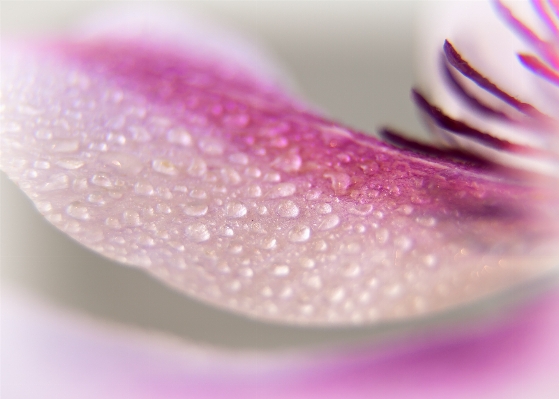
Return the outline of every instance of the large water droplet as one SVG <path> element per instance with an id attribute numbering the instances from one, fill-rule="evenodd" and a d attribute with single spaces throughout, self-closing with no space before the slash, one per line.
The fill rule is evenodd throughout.
<path id="1" fill-rule="evenodd" d="M 351 179 L 349 175 L 345 173 L 339 172 L 328 172 L 324 174 L 324 177 L 330 179 L 332 188 L 337 195 L 342 194 L 346 194 L 347 190 L 351 183 Z"/>
<path id="2" fill-rule="evenodd" d="M 281 183 L 276 185 L 270 190 L 270 191 L 268 195 L 270 198 L 278 198 L 290 196 L 294 194 L 296 190 L 296 186 L 292 183 Z"/>
<path id="3" fill-rule="evenodd" d="M 91 179 L 90 180 L 92 184 L 105 188 L 112 187 L 112 183 L 110 179 L 106 174 L 102 173 L 98 173 L 98 174 L 93 175 Z"/>
<path id="4" fill-rule="evenodd" d="M 205 225 L 201 223 L 194 223 L 196 224 L 189 225 L 186 229 L 186 233 L 187 237 L 196 242 L 202 242 L 206 241 L 211 237 L 210 233 Z"/>
<path id="5" fill-rule="evenodd" d="M 297 225 L 289 231 L 288 236 L 289 240 L 293 242 L 303 242 L 307 241 L 310 237 L 310 229 L 308 226 L 302 225 Z"/>
<path id="6" fill-rule="evenodd" d="M 207 173 L 207 166 L 204 160 L 203 160 L 199 158 L 194 158 L 191 162 L 187 169 L 187 173 L 192 176 L 196 177 L 200 177 Z"/>
<path id="7" fill-rule="evenodd" d="M 180 145 L 186 147 L 192 145 L 192 138 L 189 132 L 183 128 L 173 128 L 167 132 L 167 138 L 168 142 Z"/>
<path id="8" fill-rule="evenodd" d="M 277 208 L 277 212 L 279 216 L 287 218 L 294 218 L 298 216 L 299 214 L 299 209 L 295 203 L 293 201 L 289 200 L 283 200 L 285 201 L 281 201 Z"/>
<path id="9" fill-rule="evenodd" d="M 334 214 L 330 214 L 330 215 L 325 216 L 322 220 L 319 226 L 319 230 L 326 230 L 331 229 L 338 225 L 340 221 L 340 219 L 338 215 Z"/>
<path id="10" fill-rule="evenodd" d="M 82 204 L 78 202 L 74 202 L 67 206 L 66 211 L 67 214 L 72 217 L 81 220 L 86 220 L 90 219 L 90 214 L 89 216 L 88 208 Z"/>
<path id="11" fill-rule="evenodd" d="M 298 171 L 301 167 L 302 161 L 301 157 L 297 154 L 283 154 L 278 157 L 273 161 L 271 165 L 276 168 L 277 168 L 286 172 L 294 172 Z"/>
<path id="12" fill-rule="evenodd" d="M 226 205 L 226 213 L 227 217 L 234 218 L 238 218 L 243 217 L 247 214 L 247 210 L 246 206 L 241 203 L 237 202 L 231 202 Z"/>
<path id="13" fill-rule="evenodd" d="M 123 212 L 122 217 L 122 221 L 124 225 L 131 226 L 140 226 L 142 223 L 138 212 L 131 210 L 127 210 Z"/>
<path id="14" fill-rule="evenodd" d="M 52 143 L 51 148 L 50 146 L 51 151 L 61 153 L 68 153 L 77 151 L 79 147 L 79 142 L 75 140 L 59 140 L 57 141 Z"/>
<path id="15" fill-rule="evenodd" d="M 134 190 L 136 194 L 148 196 L 153 195 L 154 191 L 154 190 L 153 186 L 146 182 L 137 182 L 134 187 Z"/>
<path id="16" fill-rule="evenodd" d="M 152 166 L 154 170 L 160 173 L 168 175 L 177 175 L 178 171 L 176 167 L 171 161 L 163 159 L 156 159 L 152 161 Z"/>
<path id="17" fill-rule="evenodd" d="M 285 265 L 282 265 L 274 267 L 273 272 L 274 275 L 280 277 L 284 277 L 288 275 L 290 271 L 289 267 Z"/>
<path id="18" fill-rule="evenodd" d="M 197 217 L 202 216 L 206 214 L 208 210 L 208 206 L 205 204 L 194 203 L 190 204 L 186 204 L 183 209 L 185 214 L 189 216 L 192 216 Z"/>
<path id="19" fill-rule="evenodd" d="M 84 164 L 84 162 L 78 159 L 62 159 L 58 161 L 57 160 L 56 165 L 64 169 L 71 170 L 75 170 L 81 168 Z"/>

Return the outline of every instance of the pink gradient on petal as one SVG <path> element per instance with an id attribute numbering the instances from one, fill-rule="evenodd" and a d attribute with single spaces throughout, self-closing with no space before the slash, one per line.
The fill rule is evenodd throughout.
<path id="1" fill-rule="evenodd" d="M 337 348 L 307 351 L 297 355 L 286 353 L 253 353 L 222 351 L 174 341 L 167 337 L 151 336 L 74 318 L 9 292 L 3 292 L 3 393 L 10 397 L 73 398 L 211 398 L 362 398 L 374 396 L 386 398 L 554 398 L 559 392 L 559 319 L 559 291 L 554 291 L 523 306 L 499 321 L 480 321 L 445 334 L 440 332 L 429 338 L 415 338 L 362 348 Z"/>

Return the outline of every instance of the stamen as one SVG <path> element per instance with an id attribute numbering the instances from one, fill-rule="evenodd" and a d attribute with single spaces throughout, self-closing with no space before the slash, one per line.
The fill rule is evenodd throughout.
<path id="1" fill-rule="evenodd" d="M 466 90 L 465 88 L 454 75 L 452 71 L 449 67 L 445 59 L 443 59 L 442 67 L 443 67 L 445 76 L 452 89 L 468 104 L 473 108 L 479 112 L 483 113 L 483 114 L 512 122 L 509 117 L 509 116 L 502 112 L 494 109 L 488 105 L 483 103 L 477 98 Z"/>
<path id="2" fill-rule="evenodd" d="M 449 63 L 463 75 L 477 84 L 477 85 L 526 115 L 542 117 L 544 115 L 531 105 L 520 101 L 508 94 L 476 70 L 466 61 L 460 55 L 449 41 L 445 39 L 444 52 Z"/>
<path id="3" fill-rule="evenodd" d="M 438 126 L 455 134 L 473 139 L 482 143 L 492 148 L 513 153 L 527 155 L 543 155 L 548 156 L 549 154 L 542 150 L 514 143 L 497 138 L 491 135 L 480 131 L 470 126 L 463 122 L 454 119 L 445 114 L 440 108 L 436 107 L 427 101 L 424 96 L 420 94 L 417 90 L 413 90 L 412 95 L 413 99 L 418 107 L 426 113 Z"/>
<path id="4" fill-rule="evenodd" d="M 543 58 L 555 68 L 559 68 L 559 55 L 556 48 L 554 46 L 540 38 L 536 33 L 517 18 L 513 14 L 511 10 L 503 4 L 500 0 L 496 0 L 495 3 L 497 10 L 502 16 L 505 21 L 525 40 L 538 51 Z"/>
<path id="5" fill-rule="evenodd" d="M 550 68 L 546 65 L 540 59 L 535 56 L 527 54 L 519 54 L 518 56 L 520 61 L 524 66 L 537 75 L 542 77 L 546 79 L 552 83 L 559 86 L 559 74 Z"/>
<path id="6" fill-rule="evenodd" d="M 496 165 L 488 160 L 487 160 L 472 153 L 453 148 L 442 148 L 433 146 L 425 143 L 421 143 L 404 137 L 401 133 L 389 128 L 382 128 L 379 133 L 384 140 L 398 147 L 426 155 L 432 156 L 437 159 L 444 159 L 455 162 L 461 162 L 472 166 L 487 169 Z"/>
<path id="7" fill-rule="evenodd" d="M 532 0 L 532 4 L 541 20 L 545 23 L 547 27 L 555 37 L 559 37 L 559 24 L 552 15 L 552 10 L 547 7 L 553 7 L 553 4 L 550 5 L 549 1 L 539 0 Z"/>

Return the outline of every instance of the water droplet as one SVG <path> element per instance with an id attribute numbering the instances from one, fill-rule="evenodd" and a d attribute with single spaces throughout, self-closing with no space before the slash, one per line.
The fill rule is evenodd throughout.
<path id="1" fill-rule="evenodd" d="M 158 213 L 169 214 L 171 213 L 171 209 L 168 205 L 161 203 L 160 203 L 156 205 L 156 210 Z"/>
<path id="2" fill-rule="evenodd" d="M 301 167 L 302 163 L 302 158 L 297 154 L 293 154 L 289 153 L 285 154 L 279 156 L 272 161 L 271 165 L 276 168 L 277 168 L 286 172 L 294 172 L 298 171 Z"/>
<path id="3" fill-rule="evenodd" d="M 53 135 L 51 131 L 43 129 L 39 129 L 34 134 L 37 139 L 42 140 L 48 140 L 52 139 Z"/>
<path id="4" fill-rule="evenodd" d="M 246 168 L 244 174 L 250 177 L 256 178 L 260 177 L 262 173 L 260 169 L 256 167 L 251 166 Z"/>
<path id="5" fill-rule="evenodd" d="M 78 150 L 79 146 L 79 142 L 75 140 L 60 140 L 53 143 L 52 144 L 50 148 L 52 152 L 65 153 L 74 152 Z"/>
<path id="6" fill-rule="evenodd" d="M 351 179 L 349 175 L 339 172 L 328 172 L 324 174 L 324 177 L 330 179 L 332 188 L 337 195 L 344 194 L 348 191 L 347 190 L 351 183 Z"/>
<path id="7" fill-rule="evenodd" d="M 326 203 L 321 203 L 323 204 L 318 204 L 316 207 L 317 212 L 321 214 L 327 214 L 331 213 L 332 209 L 331 205 Z"/>
<path id="8" fill-rule="evenodd" d="M 383 227 L 376 232 L 376 236 L 377 240 L 380 244 L 383 244 L 387 242 L 389 237 L 389 231 Z"/>
<path id="9" fill-rule="evenodd" d="M 300 261 L 301 266 L 305 268 L 310 269 L 314 268 L 316 263 L 313 259 L 307 258 L 301 258 Z"/>
<path id="10" fill-rule="evenodd" d="M 416 220 L 417 223 L 423 226 L 428 227 L 432 227 L 436 225 L 437 221 L 434 217 L 417 217 Z"/>
<path id="11" fill-rule="evenodd" d="M 183 210 L 186 215 L 196 217 L 202 216 L 206 214 L 208 210 L 208 206 L 206 204 L 192 203 L 193 204 L 188 204 L 184 205 Z"/>
<path id="12" fill-rule="evenodd" d="M 147 129 L 145 127 L 141 126 L 131 126 L 128 130 L 130 131 L 132 140 L 136 141 L 137 142 L 144 143 L 149 141 L 152 139 L 151 135 Z"/>
<path id="13" fill-rule="evenodd" d="M 273 272 L 274 275 L 279 277 L 283 277 L 288 275 L 290 271 L 289 267 L 285 265 L 282 265 L 274 267 Z"/>
<path id="14" fill-rule="evenodd" d="M 437 263 L 437 258 L 436 256 L 432 254 L 429 254 L 425 256 L 424 255 L 423 260 L 424 264 L 429 267 L 434 267 Z"/>
<path id="15" fill-rule="evenodd" d="M 344 299 L 345 295 L 345 289 L 342 287 L 341 287 L 334 289 L 331 293 L 330 297 L 330 301 L 333 303 L 338 303 L 342 301 Z"/>
<path id="16" fill-rule="evenodd" d="M 189 196 L 192 198 L 202 199 L 206 199 L 207 197 L 207 192 L 201 189 L 194 189 L 190 191 Z"/>
<path id="17" fill-rule="evenodd" d="M 82 204 L 78 202 L 74 202 L 72 203 L 66 207 L 66 213 L 70 216 L 77 219 L 82 220 L 86 220 L 90 219 L 90 214 L 89 216 L 88 208 Z"/>
<path id="18" fill-rule="evenodd" d="M 283 200 L 285 201 L 281 201 L 277 208 L 277 212 L 279 216 L 287 218 L 294 218 L 298 216 L 299 214 L 299 209 L 295 203 L 293 201 L 289 200 Z"/>
<path id="19" fill-rule="evenodd" d="M 196 242 L 202 242 L 206 241 L 210 238 L 210 234 L 205 224 L 199 223 L 194 224 L 190 225 L 186 228 L 186 233 L 187 237 Z"/>
<path id="20" fill-rule="evenodd" d="M 227 167 L 220 169 L 220 171 L 221 175 L 225 183 L 234 185 L 238 184 L 242 181 L 241 177 L 237 171 L 231 168 Z"/>
<path id="21" fill-rule="evenodd" d="M 401 285 L 396 283 L 389 286 L 384 290 L 384 294 L 389 297 L 391 298 L 395 298 L 401 295 L 403 290 L 402 286 Z"/>
<path id="22" fill-rule="evenodd" d="M 209 155 L 222 155 L 224 151 L 224 147 L 222 143 L 216 139 L 212 138 L 205 137 L 200 139 L 198 145 L 201 150 L 205 153 Z"/>
<path id="23" fill-rule="evenodd" d="M 38 187 L 39 192 L 40 191 L 50 191 L 64 189 L 68 188 L 69 184 L 69 180 L 68 176 L 64 175 L 54 175 L 50 177 L 49 181 Z"/>
<path id="24" fill-rule="evenodd" d="M 270 250 L 276 248 L 277 246 L 277 241 L 276 239 L 272 237 L 273 238 L 264 238 L 261 243 L 261 247 L 264 249 Z"/>
<path id="25" fill-rule="evenodd" d="M 269 286 L 265 286 L 260 292 L 263 297 L 268 298 L 272 297 L 273 296 L 273 292 L 271 288 Z"/>
<path id="26" fill-rule="evenodd" d="M 200 177 L 207 173 L 207 166 L 204 160 L 203 160 L 199 158 L 194 158 L 191 162 L 187 169 L 188 174 L 195 177 Z"/>
<path id="27" fill-rule="evenodd" d="M 136 240 L 139 245 L 146 247 L 151 247 L 155 245 L 155 240 L 151 237 L 150 236 L 145 234 L 141 234 Z"/>
<path id="28" fill-rule="evenodd" d="M 42 213 L 46 213 L 51 211 L 52 209 L 52 205 L 50 202 L 46 201 L 39 201 L 35 203 L 37 210 Z"/>
<path id="29" fill-rule="evenodd" d="M 260 186 L 255 184 L 247 187 L 246 188 L 244 191 L 246 196 L 250 198 L 256 198 L 261 196 L 262 195 L 262 191 Z"/>
<path id="30" fill-rule="evenodd" d="M 254 274 L 253 270 L 250 268 L 241 268 L 239 271 L 239 275 L 246 278 L 252 278 Z"/>
<path id="31" fill-rule="evenodd" d="M 33 163 L 33 167 L 37 169 L 45 170 L 49 169 L 51 165 L 50 164 L 48 161 L 40 160 L 42 161 L 36 161 Z"/>
<path id="32" fill-rule="evenodd" d="M 228 226 L 221 226 L 218 233 L 220 236 L 227 237 L 232 237 L 234 234 L 234 230 Z"/>
<path id="33" fill-rule="evenodd" d="M 304 283 L 308 286 L 315 289 L 320 289 L 322 286 L 322 280 L 319 275 L 314 275 L 305 279 Z"/>
<path id="34" fill-rule="evenodd" d="M 156 171 L 160 173 L 172 176 L 178 174 L 178 171 L 176 167 L 171 161 L 162 159 L 155 159 L 152 163 L 152 168 Z"/>
<path id="35" fill-rule="evenodd" d="M 119 145 L 123 145 L 126 143 L 126 139 L 123 135 L 114 133 L 115 132 L 110 132 L 112 133 L 108 133 L 106 137 L 106 141 L 110 143 L 114 143 Z"/>
<path id="36" fill-rule="evenodd" d="M 75 170 L 81 168 L 84 164 L 84 162 L 80 160 L 76 159 L 62 159 L 58 161 L 57 160 L 56 165 L 64 169 L 71 170 Z"/>
<path id="37" fill-rule="evenodd" d="M 232 218 L 238 218 L 243 217 L 247 214 L 247 210 L 246 206 L 241 203 L 237 202 L 231 202 L 226 205 L 226 213 L 227 217 Z"/>
<path id="38" fill-rule="evenodd" d="M 143 164 L 136 156 L 129 154 L 113 152 L 108 152 L 99 155 L 99 160 L 105 162 L 109 166 L 122 173 L 131 175 L 135 175 L 139 173 L 143 168 Z"/>
<path id="39" fill-rule="evenodd" d="M 310 229 L 308 226 L 302 225 L 297 225 L 289 231 L 288 236 L 289 240 L 293 242 L 303 242 L 307 241 L 310 237 Z"/>
<path id="40" fill-rule="evenodd" d="M 183 128 L 173 128 L 167 132 L 167 141 L 174 144 L 178 144 L 185 147 L 192 145 L 192 138 L 189 132 Z"/>
<path id="41" fill-rule="evenodd" d="M 263 181 L 269 182 L 276 183 L 281 181 L 281 176 L 279 173 L 275 172 L 268 172 L 270 173 L 266 173 L 263 179 L 265 180 Z"/>
<path id="42" fill-rule="evenodd" d="M 296 190 L 296 186 L 292 183 L 282 183 L 275 185 L 270 191 L 267 197 L 273 198 L 277 198 L 286 197 L 290 196 L 294 194 Z"/>
<path id="43" fill-rule="evenodd" d="M 142 223 L 138 212 L 130 210 L 127 210 L 122 213 L 122 221 L 124 225 L 131 226 L 140 226 Z"/>
<path id="44" fill-rule="evenodd" d="M 413 243 L 412 239 L 406 236 L 399 236 L 401 237 L 397 237 L 394 241 L 394 244 L 401 250 L 405 252 L 409 251 L 412 247 Z"/>
<path id="45" fill-rule="evenodd" d="M 149 196 L 154 194 L 154 190 L 153 186 L 146 182 L 137 182 L 134 187 L 134 190 L 136 194 L 142 195 Z"/>
<path id="46" fill-rule="evenodd" d="M 373 209 L 373 205 L 369 204 L 355 204 L 349 208 L 349 213 L 356 215 L 363 216 L 367 215 L 371 213 Z"/>
<path id="47" fill-rule="evenodd" d="M 105 203 L 105 201 L 102 195 L 96 193 L 92 193 L 87 196 L 87 201 L 94 204 L 99 205 L 104 205 Z"/>
<path id="48" fill-rule="evenodd" d="M 319 226 L 319 230 L 326 230 L 331 229 L 338 225 L 340 221 L 340 219 L 338 215 L 334 214 L 330 214 L 330 215 L 325 216 Z"/>
<path id="49" fill-rule="evenodd" d="M 100 173 L 93 175 L 91 179 L 90 178 L 91 183 L 98 186 L 107 188 L 112 186 L 113 185 L 111 181 L 107 175 L 103 173 Z"/>
<path id="50" fill-rule="evenodd" d="M 359 265 L 355 263 L 352 263 L 345 268 L 342 273 L 344 277 L 350 278 L 354 278 L 359 276 L 361 273 L 361 269 Z"/>
<path id="51" fill-rule="evenodd" d="M 410 215 L 413 211 L 413 206 L 409 205 L 404 205 L 399 208 L 399 211 L 405 215 Z"/>
<path id="52" fill-rule="evenodd" d="M 241 165 L 247 165 L 249 161 L 249 159 L 247 155 L 243 153 L 233 153 L 235 154 L 231 154 L 228 159 L 229 159 L 230 162 Z"/>

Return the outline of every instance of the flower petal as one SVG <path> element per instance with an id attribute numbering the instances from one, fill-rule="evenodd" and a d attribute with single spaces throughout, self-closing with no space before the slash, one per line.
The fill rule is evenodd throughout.
<path id="1" fill-rule="evenodd" d="M 493 166 L 489 168 L 399 150 L 314 113 L 256 67 L 250 67 L 218 46 L 210 52 L 175 32 L 171 42 L 162 25 L 147 35 L 121 34 L 118 28 L 82 39 L 8 44 L 2 58 L 3 150 L 2 167 L 53 224 L 89 248 L 119 262 L 143 268 L 169 284 L 197 298 L 256 317 L 286 322 L 329 324 L 361 323 L 415 316 L 448 310 L 541 276 L 559 266 L 558 240 L 559 216 L 553 206 L 559 193 L 544 177 L 531 181 Z"/>
<path id="2" fill-rule="evenodd" d="M 362 398 L 374 395 L 386 398 L 497 398 L 555 398 L 559 392 L 557 377 L 559 370 L 559 324 L 556 316 L 559 309 L 559 295 L 557 291 L 526 305 L 498 321 L 461 327 L 462 333 L 455 332 L 426 340 L 420 339 L 358 347 L 341 354 L 338 349 L 308 351 L 297 355 L 286 353 L 245 353 L 206 348 L 190 343 L 181 343 L 167 337 L 116 328 L 53 310 L 9 289 L 2 291 L 2 342 L 2 393 L 8 397 L 49 398 L 176 398 L 195 397 L 200 399 L 221 397 L 240 398 Z"/>

